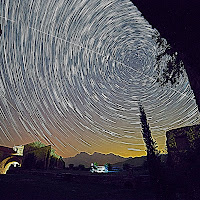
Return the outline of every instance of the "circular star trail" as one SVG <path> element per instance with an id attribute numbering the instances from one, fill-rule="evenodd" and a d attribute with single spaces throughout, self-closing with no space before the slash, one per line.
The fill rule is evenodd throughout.
<path id="1" fill-rule="evenodd" d="M 165 132 L 170 129 L 193 124 L 199 122 L 199 115 L 186 74 L 177 86 L 160 87 L 155 80 L 156 71 L 155 67 L 155 58 L 159 50 L 151 35 L 156 33 L 134 5 L 127 0 L 94 0 L 75 0 L 71 1 L 57 0 L 32 0 L 28 1 L 12 0 L 4 0 L 0 2 L 2 34 L 0 44 L 0 144 L 10 146 L 17 144 L 23 144 L 39 140 L 54 147 L 58 153 L 65 157 L 74 155 L 82 151 L 92 153 L 96 151 L 104 153 L 112 152 L 124 156 L 136 156 L 145 154 L 145 148 L 141 133 L 138 104 L 140 101 L 144 107 L 153 136 L 162 150 L 165 146 Z M 162 65 L 166 63 L 165 58 Z"/>

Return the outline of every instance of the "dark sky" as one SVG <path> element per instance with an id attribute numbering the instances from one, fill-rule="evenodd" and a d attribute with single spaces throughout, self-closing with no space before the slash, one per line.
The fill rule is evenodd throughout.
<path id="1" fill-rule="evenodd" d="M 171 45 L 181 51 L 192 56 L 192 54 L 196 56 L 200 47 L 199 40 L 200 26 L 198 22 L 199 16 L 200 2 L 197 0 L 192 1 L 172 0 L 165 1 L 153 0 L 142 0 L 144 1 L 136 0 L 131 0 L 138 8 L 142 12 L 144 17 L 156 28 L 158 29 L 162 36 L 166 38 Z"/>
<path id="2" fill-rule="evenodd" d="M 152 38 L 155 31 L 151 26 L 141 15 L 137 8 L 128 0 L 105 1 L 101 0 L 47 1 L 49 0 L 23 1 L 16 0 L 12 1 L 0 1 L 2 33 L 0 45 L 0 103 L 0 145 L 11 146 L 15 144 L 24 144 L 38 140 L 51 145 L 64 157 L 72 156 L 83 151 L 90 153 L 96 152 L 108 153 L 112 152 L 124 156 L 136 156 L 145 155 L 145 148 L 142 137 L 139 116 L 138 102 L 141 101 L 145 109 L 153 135 L 162 151 L 165 147 L 165 134 L 166 130 L 183 126 L 199 123 L 199 115 L 186 74 L 180 81 L 180 84 L 175 87 L 168 86 L 160 87 L 155 80 L 156 71 L 154 66 L 157 53 L 161 51 Z M 165 57 L 162 62 L 164 67 L 169 57 Z"/>

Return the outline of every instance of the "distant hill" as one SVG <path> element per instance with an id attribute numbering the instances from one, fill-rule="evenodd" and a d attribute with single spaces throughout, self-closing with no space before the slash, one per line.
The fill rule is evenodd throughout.
<path id="1" fill-rule="evenodd" d="M 143 165 L 146 160 L 147 162 L 147 157 L 145 156 L 140 157 L 130 158 L 122 162 L 120 162 L 113 164 L 113 166 L 123 168 L 123 164 L 128 164 L 133 166 L 138 167 Z"/>
<path id="2" fill-rule="evenodd" d="M 141 156 L 143 157 L 138 157 L 130 158 L 124 161 L 113 164 L 112 166 L 123 168 L 123 164 L 127 164 L 131 165 L 135 167 L 139 167 L 144 165 L 144 164 L 147 160 L 147 156 Z M 162 154 L 161 157 L 161 161 L 162 163 L 166 163 L 167 161 L 167 156 L 166 154 Z"/>
<path id="3" fill-rule="evenodd" d="M 105 163 L 109 163 L 113 164 L 116 163 L 123 162 L 129 159 L 130 158 L 126 158 L 116 155 L 115 155 L 112 153 L 108 154 L 104 154 L 98 153 L 96 152 L 91 155 L 88 154 L 84 152 L 80 152 L 82 153 L 76 155 L 76 156 L 62 159 L 65 161 L 65 165 L 66 167 L 70 164 L 74 164 L 74 166 L 79 166 L 77 165 L 82 164 L 86 166 L 84 167 L 90 167 L 91 163 L 97 162 L 100 165 L 104 165 Z"/>

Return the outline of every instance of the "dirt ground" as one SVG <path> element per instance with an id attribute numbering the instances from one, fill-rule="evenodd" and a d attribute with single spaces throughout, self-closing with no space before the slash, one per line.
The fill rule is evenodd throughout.
<path id="1" fill-rule="evenodd" d="M 121 173 L 122 174 L 92 174 L 89 172 L 76 172 L 70 173 L 69 171 L 65 172 L 56 172 L 40 171 L 42 172 L 34 171 L 29 172 L 25 172 L 20 174 L 12 174 L 0 175 L 0 184 L 1 200 L 69 200 L 135 200 L 155 200 L 152 190 L 151 186 L 149 184 L 148 176 L 144 175 L 145 176 L 131 177 L 130 175 Z"/>

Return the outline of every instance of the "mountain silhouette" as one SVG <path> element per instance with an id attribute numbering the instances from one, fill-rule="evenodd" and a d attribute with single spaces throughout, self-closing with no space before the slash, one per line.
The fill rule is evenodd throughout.
<path id="1" fill-rule="evenodd" d="M 130 158 L 126 160 L 121 162 L 115 163 L 112 165 L 115 167 L 123 168 L 124 163 L 125 164 L 129 164 L 131 166 L 138 167 L 142 167 L 145 163 L 146 161 L 147 163 L 147 156 L 140 156 L 142 157 L 138 157 Z M 161 163 L 166 163 L 167 161 L 167 154 L 162 154 L 160 155 Z"/>
<path id="2" fill-rule="evenodd" d="M 112 153 L 108 154 L 104 154 L 96 152 L 91 155 L 87 154 L 89 153 L 82 152 L 81 153 L 76 155 L 76 156 L 62 159 L 65 161 L 65 165 L 66 167 L 70 164 L 74 164 L 74 166 L 78 166 L 80 164 L 85 165 L 85 167 L 90 167 L 91 163 L 97 162 L 99 165 L 103 165 L 107 163 L 114 164 L 114 163 L 123 162 L 129 159 L 130 158 L 125 158 L 114 154 Z"/>
<path id="3" fill-rule="evenodd" d="M 145 156 L 141 156 L 143 157 L 138 157 L 130 158 L 124 161 L 113 164 L 114 167 L 124 168 L 123 167 L 124 164 L 128 164 L 132 166 L 137 167 L 143 166 L 146 161 L 147 161 L 147 157 Z"/>

